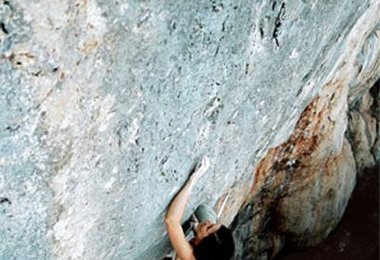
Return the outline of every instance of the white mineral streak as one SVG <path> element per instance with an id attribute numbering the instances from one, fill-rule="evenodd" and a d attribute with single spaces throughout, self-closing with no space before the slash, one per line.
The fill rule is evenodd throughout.
<path id="1" fill-rule="evenodd" d="M 107 31 L 107 20 L 102 16 L 101 11 L 95 0 L 88 1 L 78 1 L 77 13 L 70 11 L 67 1 L 42 1 L 38 2 L 18 1 L 25 11 L 26 19 L 32 24 L 33 34 L 33 41 L 45 51 L 44 55 L 50 57 L 52 63 L 59 68 L 59 79 L 49 76 L 44 76 L 37 78 L 41 109 L 46 112 L 46 119 L 43 126 L 49 133 L 47 144 L 59 150 L 71 153 L 69 161 L 58 168 L 50 184 L 54 192 L 54 202 L 57 208 L 56 222 L 51 235 L 54 239 L 54 253 L 58 259 L 81 259 L 85 256 L 89 241 L 88 233 L 99 219 L 99 215 L 93 205 L 86 207 L 91 199 L 87 199 L 91 194 L 85 185 L 90 175 L 95 173 L 93 160 L 100 160 L 92 156 L 93 152 L 88 152 L 89 157 L 82 153 L 88 144 L 82 142 L 90 132 L 88 118 L 83 114 L 85 95 L 89 90 L 95 93 L 99 85 L 104 70 L 104 64 L 95 55 L 97 48 L 103 44 L 103 37 Z M 93 124 L 101 132 L 105 132 L 113 115 L 112 107 L 115 101 L 114 96 L 108 95 L 104 97 L 98 97 L 88 101 L 91 105 L 89 113 L 93 114 L 95 122 Z M 71 57 L 77 57 L 77 60 L 67 57 L 66 47 L 67 41 L 67 25 L 82 29 L 81 36 L 77 46 L 79 51 L 86 55 L 86 59 L 82 61 L 81 54 L 72 49 Z M 111 189 L 116 178 L 112 177 L 105 185 L 104 189 Z M 19 53 L 34 52 L 21 45 L 17 47 Z M 68 134 L 62 139 L 59 133 L 66 130 Z M 35 189 L 29 183 L 28 189 Z M 33 65 L 33 59 L 31 61 L 29 66 Z M 57 81 L 61 86 L 57 88 Z M 91 76 L 96 73 L 96 77 Z"/>
<path id="2" fill-rule="evenodd" d="M 331 70 L 328 77 L 326 78 L 326 82 L 330 82 L 333 84 L 338 84 L 343 87 L 343 92 L 340 94 L 347 98 L 350 84 L 349 83 L 356 80 L 357 74 L 351 72 L 356 71 L 357 62 L 356 61 L 359 54 L 363 47 L 366 49 L 368 44 L 367 38 L 374 28 L 378 25 L 380 17 L 379 18 L 380 10 L 380 2 L 376 1 L 372 1 L 372 8 L 368 8 L 360 18 L 350 32 L 343 46 L 344 51 L 339 57 L 336 63 L 335 68 Z M 348 103 L 346 98 L 336 98 L 339 100 L 331 110 L 329 118 L 342 128 L 335 127 L 333 132 L 331 132 L 330 138 L 336 142 L 337 141 L 335 153 L 339 153 L 342 149 L 344 137 L 344 133 L 347 127 L 347 117 Z M 370 75 L 380 75 L 380 70 L 379 61 L 377 64 L 377 68 L 374 68 L 374 62 L 372 62 L 372 72 Z M 365 64 L 372 57 L 372 53 L 368 53 Z M 375 31 L 376 33 L 380 33 L 380 29 Z M 329 96 L 329 92 L 322 94 Z M 333 88 L 328 91 L 335 91 Z M 375 48 L 374 52 L 379 52 Z M 326 100 L 326 102 L 331 102 L 330 100 Z"/>
<path id="3" fill-rule="evenodd" d="M 99 124 L 98 132 L 103 132 L 106 130 L 111 119 L 114 115 L 114 111 L 112 111 L 112 108 L 115 102 L 115 98 L 112 96 L 108 95 L 102 100 L 99 113 L 97 117 L 97 124 Z"/>
<path id="4" fill-rule="evenodd" d="M 132 144 L 136 145 L 136 141 L 138 138 L 139 124 L 137 123 L 141 120 L 138 118 L 134 118 L 132 122 L 132 123 L 131 127 L 128 128 L 129 138 L 127 142 L 131 144 Z"/>
<path id="5" fill-rule="evenodd" d="M 91 0 L 87 1 L 83 1 L 84 3 L 87 2 L 86 12 L 87 10 L 86 19 L 87 25 L 92 29 L 91 31 L 95 36 L 100 38 L 101 39 L 107 31 L 107 26 L 106 28 L 107 21 L 102 15 L 100 7 L 97 4 L 96 0 Z"/>
<path id="6" fill-rule="evenodd" d="M 371 8 L 368 8 L 358 20 L 350 32 L 342 47 L 343 51 L 339 56 L 334 69 L 331 70 L 327 79 L 328 81 L 334 78 L 339 78 L 344 86 L 361 74 L 353 73 L 352 72 L 357 70 L 356 65 L 357 67 L 356 59 L 364 46 L 364 50 L 368 50 L 368 44 L 367 37 L 374 31 L 376 35 L 380 35 L 380 30 L 379 26 L 380 22 L 380 2 L 376 0 L 371 0 Z M 372 46 L 376 48 L 371 48 L 371 52 L 366 53 L 364 65 L 368 71 L 372 69 L 372 73 L 362 75 L 367 77 L 372 74 L 376 74 L 380 71 L 379 62 L 375 63 L 374 61 L 378 61 L 380 49 Z M 377 68 L 373 66 L 377 64 Z"/>
<path id="7" fill-rule="evenodd" d="M 105 189 L 108 190 L 112 188 L 112 186 L 116 180 L 116 179 L 115 177 L 111 177 L 108 182 L 105 183 L 104 186 Z"/>
<path id="8" fill-rule="evenodd" d="M 59 53 L 64 50 L 65 38 L 62 31 L 67 25 L 67 20 L 70 18 L 67 14 L 68 9 L 68 5 L 67 1 L 28 1 L 16 0 L 17 4 L 21 6 L 24 10 L 28 10 L 24 13 L 26 21 L 33 25 L 33 39 L 46 48 L 48 52 L 53 53 L 57 52 Z"/>

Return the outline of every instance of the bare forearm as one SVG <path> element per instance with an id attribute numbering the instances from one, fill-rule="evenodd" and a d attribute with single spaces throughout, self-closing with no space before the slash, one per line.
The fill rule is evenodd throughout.
<path id="1" fill-rule="evenodd" d="M 192 189 L 195 184 L 199 179 L 207 170 L 209 166 L 209 160 L 206 155 L 204 158 L 203 156 L 201 167 L 192 174 L 189 179 L 185 185 L 176 196 L 170 205 L 165 218 L 167 224 L 170 223 L 180 223 L 187 203 Z"/>
<path id="2" fill-rule="evenodd" d="M 186 239 L 184 232 L 181 226 L 181 220 L 183 216 L 190 194 L 195 184 L 201 176 L 205 173 L 209 166 L 209 160 L 206 156 L 203 157 L 201 167 L 192 174 L 189 179 L 171 203 L 168 209 L 165 219 L 166 228 L 171 242 L 179 258 L 189 260 L 195 260 L 192 247 Z"/>
<path id="3" fill-rule="evenodd" d="M 194 185 L 195 185 L 195 180 L 192 178 L 190 178 L 185 185 L 176 196 L 169 206 L 166 216 L 166 221 L 171 221 L 180 223 L 186 207 L 189 197 Z"/>

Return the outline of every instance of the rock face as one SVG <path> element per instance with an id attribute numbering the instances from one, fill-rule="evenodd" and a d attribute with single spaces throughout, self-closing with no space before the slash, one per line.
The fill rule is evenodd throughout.
<path id="1" fill-rule="evenodd" d="M 238 244 L 237 260 L 251 257 L 270 258 L 286 244 L 296 248 L 312 245 L 324 238 L 335 226 L 343 212 L 355 182 L 355 163 L 366 157 L 359 146 L 352 151 L 344 135 L 347 125 L 347 106 L 354 107 L 379 76 L 379 26 L 380 3 L 375 0 L 353 1 L 332 1 L 309 3 L 302 1 L 219 1 L 181 2 L 74 0 L 70 1 L 46 0 L 26 1 L 0 1 L 0 109 L 0 242 L 0 259 L 160 259 L 170 248 L 163 223 L 166 207 L 187 178 L 194 164 L 205 154 L 211 159 L 212 167 L 197 187 L 189 203 L 186 216 L 200 203 L 205 202 L 219 207 L 224 198 L 229 197 L 221 220 L 229 225 L 238 213 L 233 225 Z M 371 124 L 370 145 L 374 160 L 378 160 L 378 134 Z M 357 126 L 350 127 L 350 140 L 362 135 L 364 127 L 358 118 Z"/>
<path id="2" fill-rule="evenodd" d="M 348 136 L 353 149 L 356 163 L 359 173 L 364 171 L 367 168 L 374 167 L 380 163 L 380 137 L 379 133 L 380 119 L 380 112 L 379 108 L 380 100 L 380 95 L 379 93 L 380 85 L 379 81 L 362 96 L 352 102 L 349 113 L 349 127 Z"/>
<path id="3" fill-rule="evenodd" d="M 373 83 L 379 78 L 380 70 L 379 48 L 380 38 L 380 29 L 378 21 L 364 37 L 365 42 L 352 42 L 348 44 L 356 50 L 342 58 L 331 73 L 331 78 L 325 82 L 319 95 L 308 106 L 301 115 L 293 133 L 286 142 L 270 150 L 258 165 L 254 173 L 255 181 L 243 208 L 233 224 L 238 247 L 237 259 L 271 259 L 284 247 L 297 250 L 315 245 L 327 236 L 338 223 L 344 211 L 356 181 L 356 171 L 361 172 L 366 168 L 379 165 L 378 153 L 379 147 L 379 83 Z M 356 31 L 360 26 L 359 21 L 351 32 L 357 36 Z M 348 126 L 348 138 L 344 135 Z"/>
<path id="4" fill-rule="evenodd" d="M 284 247 L 297 250 L 315 245 L 327 236 L 338 223 L 344 211 L 356 181 L 356 173 L 375 166 L 379 167 L 379 81 L 375 82 L 379 78 L 380 70 L 379 48 L 380 38 L 380 28 L 378 22 L 363 42 L 351 45 L 356 50 L 338 62 L 330 79 L 326 81 L 320 93 L 308 106 L 302 114 L 293 132 L 288 141 L 268 151 L 255 170 L 255 182 L 243 208 L 233 224 L 238 245 L 237 259 L 271 259 Z M 363 66 L 366 70 L 363 76 Z M 348 126 L 347 138 L 345 134 Z"/>
<path id="5" fill-rule="evenodd" d="M 285 245 L 293 249 L 300 249 L 315 245 L 327 236 L 340 220 L 356 181 L 356 167 L 350 145 L 344 136 L 346 121 L 345 111 L 347 96 L 338 85 L 333 87 L 334 91 L 324 90 L 324 95 L 315 99 L 305 110 L 296 126 L 295 131 L 287 142 L 270 150 L 263 160 L 258 165 L 255 175 L 255 183 L 248 199 L 249 203 L 241 212 L 234 223 L 236 240 L 243 242 L 238 251 L 238 259 L 252 259 L 257 258 L 264 259 L 273 258 Z M 246 232 L 248 226 L 250 231 Z"/>

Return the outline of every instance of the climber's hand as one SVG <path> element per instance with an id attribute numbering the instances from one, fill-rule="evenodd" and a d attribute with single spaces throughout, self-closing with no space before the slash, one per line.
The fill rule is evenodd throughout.
<path id="1" fill-rule="evenodd" d="M 208 220 L 204 222 L 199 224 L 198 225 L 196 229 L 196 241 L 200 242 L 202 240 L 206 237 L 215 232 L 221 227 L 221 224 L 213 224 L 210 220 L 209 222 Z"/>
<path id="2" fill-rule="evenodd" d="M 201 166 L 197 169 L 195 171 L 191 176 L 192 180 L 196 182 L 208 169 L 210 165 L 210 162 L 207 156 L 204 156 L 202 160 Z"/>

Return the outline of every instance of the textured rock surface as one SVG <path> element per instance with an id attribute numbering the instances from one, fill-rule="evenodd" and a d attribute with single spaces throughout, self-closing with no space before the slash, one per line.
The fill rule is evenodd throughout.
<path id="1" fill-rule="evenodd" d="M 380 86 L 379 80 L 375 85 L 366 92 L 361 98 L 354 101 L 350 108 L 349 117 L 349 139 L 354 152 L 357 168 L 358 166 L 358 172 L 363 172 L 364 169 L 373 167 L 380 164 L 380 133 L 379 129 L 380 123 L 380 112 L 379 108 L 380 100 L 380 96 L 379 92 Z"/>
<path id="2" fill-rule="evenodd" d="M 367 169 L 361 175 L 361 177 L 357 179 L 357 183 L 344 214 L 338 226 L 329 236 L 326 240 L 316 246 L 309 249 L 291 253 L 284 251 L 278 259 L 285 260 L 302 260 L 306 259 L 310 260 L 331 259 L 339 260 L 354 259 L 371 260 L 380 258 L 379 249 L 379 205 L 379 168 Z M 373 243 L 368 243 L 368 241 L 373 241 Z"/>
<path id="3" fill-rule="evenodd" d="M 255 171 L 255 180 L 251 193 L 233 225 L 239 248 L 236 259 L 272 259 L 281 249 L 296 250 L 315 245 L 327 236 L 340 220 L 356 181 L 356 167 L 360 171 L 376 164 L 376 152 L 378 148 L 379 125 L 378 116 L 379 107 L 378 98 L 378 82 L 373 88 L 369 88 L 380 76 L 379 42 L 380 30 L 378 22 L 371 25 L 371 30 L 363 37 L 364 41 L 357 41 L 357 30 L 369 21 L 360 20 L 347 38 L 352 52 L 342 56 L 330 74 L 331 76 L 325 83 L 319 95 L 310 103 L 301 116 L 290 139 L 276 148 L 270 149 Z M 349 131 L 350 144 L 344 135 L 349 125 Z M 349 123 L 347 117 L 349 103 L 351 106 Z M 364 77 L 362 71 L 364 66 L 366 71 Z M 352 153 L 351 146 L 356 153 Z"/>
<path id="4" fill-rule="evenodd" d="M 299 249 L 315 245 L 327 236 L 340 220 L 356 181 L 356 168 L 350 145 L 344 137 L 346 118 L 345 113 L 346 109 L 347 92 L 339 91 L 339 86 L 334 86 L 334 92 L 325 90 L 324 93 L 329 93 L 315 99 L 307 108 L 302 115 L 292 135 L 288 141 L 280 146 L 270 150 L 257 167 L 255 181 L 249 203 L 241 212 L 234 223 L 236 236 L 241 243 L 237 259 L 268 259 L 276 255 L 285 245 L 289 248 Z M 337 95 L 335 99 L 331 99 L 332 95 Z"/>
<path id="5" fill-rule="evenodd" d="M 331 171 L 331 181 L 316 173 L 310 178 L 332 186 L 337 195 L 327 203 L 332 209 L 321 210 L 321 218 L 329 217 L 332 224 L 319 226 L 317 215 L 310 223 L 313 232 L 324 234 L 335 224 L 350 194 L 342 197 L 334 168 L 341 169 L 346 177 L 341 188 L 349 192 L 353 184 L 352 171 L 343 163 L 350 154 L 343 138 L 346 119 L 337 115 L 345 111 L 347 91 L 354 100 L 378 77 L 379 5 L 376 1 L 330 1 L 310 3 L 303 1 L 213 1 L 187 2 L 111 1 L 80 0 L 74 1 L 44 0 L 26 1 L 0 1 L 0 72 L 0 174 L 0 242 L 0 259 L 159 259 L 169 248 L 162 220 L 167 205 L 186 179 L 192 166 L 206 153 L 213 165 L 192 197 L 186 215 L 201 202 L 218 203 L 228 194 L 229 198 L 223 220 L 227 224 L 231 222 L 244 202 L 262 188 L 253 172 L 268 149 L 287 141 L 304 108 L 313 100 L 319 105 L 315 109 L 333 117 L 338 124 L 329 128 L 330 137 L 322 137 L 324 143 L 331 137 L 330 158 L 317 145 L 316 152 Z M 286 212 L 281 228 L 301 233 L 311 243 L 317 239 L 303 229 L 292 230 L 292 213 Z M 338 93 L 334 100 L 340 104 L 336 108 L 328 107 L 328 100 L 334 96 L 334 90 Z M 304 184 L 317 193 L 321 191 L 311 181 Z M 330 189 L 327 185 L 315 198 L 319 199 Z M 262 180 L 271 175 L 270 171 L 262 174 Z M 251 194 L 252 182 L 258 187 Z M 284 199 L 283 205 L 295 203 Z M 291 138 L 304 138 L 294 133 Z M 309 205 L 319 205 L 317 201 Z"/>

